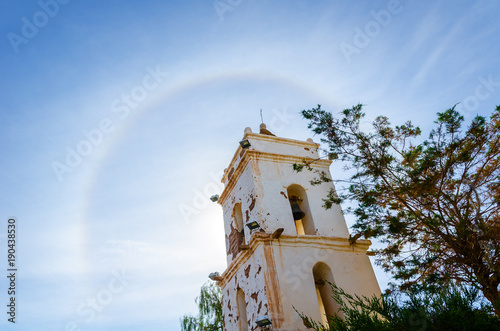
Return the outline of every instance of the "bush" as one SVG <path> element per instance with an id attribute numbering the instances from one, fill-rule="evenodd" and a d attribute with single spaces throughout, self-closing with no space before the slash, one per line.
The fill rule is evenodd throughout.
<path id="1" fill-rule="evenodd" d="M 393 331 L 454 330 L 466 331 L 473 330 L 500 330 L 500 319 L 494 315 L 492 305 L 483 299 L 478 290 L 465 287 L 450 286 L 441 290 L 432 290 L 423 288 L 407 293 L 397 293 L 385 294 L 380 297 L 374 296 L 370 298 L 350 295 L 335 285 L 330 283 L 333 291 L 333 297 L 340 307 L 345 319 L 335 316 L 328 316 L 329 325 L 326 327 L 304 315 L 299 313 L 306 327 L 319 331 L 376 330 Z"/>

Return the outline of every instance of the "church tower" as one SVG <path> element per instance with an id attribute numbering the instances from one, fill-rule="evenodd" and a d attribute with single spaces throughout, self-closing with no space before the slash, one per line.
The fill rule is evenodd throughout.
<path id="1" fill-rule="evenodd" d="M 325 321 L 325 314 L 339 314 L 337 305 L 331 297 L 331 290 L 326 280 L 336 284 L 347 292 L 368 296 L 381 293 L 367 254 L 371 241 L 359 240 L 350 245 L 348 227 L 338 204 L 327 210 L 322 207 L 323 199 L 333 187 L 333 183 L 310 184 L 317 174 L 311 171 L 294 172 L 292 163 L 301 163 L 303 159 L 316 160 L 311 167 L 330 175 L 329 167 L 332 161 L 319 159 L 318 152 L 319 144 L 314 143 L 312 139 L 305 141 L 276 137 L 261 124 L 260 133 L 254 133 L 246 127 L 243 139 L 223 176 L 224 189 L 218 201 L 223 208 L 228 268 L 217 279 L 222 291 L 225 330 L 258 330 L 269 321 L 273 324 L 262 328 L 276 330 L 306 330 L 295 309 L 318 321 Z"/>

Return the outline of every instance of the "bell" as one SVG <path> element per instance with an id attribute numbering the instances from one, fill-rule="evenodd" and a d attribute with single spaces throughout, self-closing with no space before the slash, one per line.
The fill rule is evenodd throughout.
<path id="1" fill-rule="evenodd" d="M 291 206 L 292 210 L 293 217 L 295 221 L 302 219 L 305 215 L 305 214 L 300 208 L 297 202 L 295 201 L 293 201 Z"/>

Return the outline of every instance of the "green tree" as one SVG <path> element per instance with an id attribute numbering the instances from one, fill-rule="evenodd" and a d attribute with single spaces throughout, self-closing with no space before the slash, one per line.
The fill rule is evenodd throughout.
<path id="1" fill-rule="evenodd" d="M 410 122 L 393 127 L 386 116 L 379 116 L 373 122 L 371 128 L 365 129 L 362 104 L 346 109 L 337 118 L 319 106 L 302 112 L 303 117 L 309 121 L 308 127 L 315 133 L 321 135 L 321 141 L 326 144 L 328 153 L 343 162 L 350 175 L 346 180 L 345 189 L 338 192 L 331 192 L 325 200 L 325 207 L 347 200 L 353 202 L 354 207 L 348 209 L 356 219 L 353 229 L 358 233 L 353 237 L 378 238 L 385 246 L 377 251 L 377 263 L 390 272 L 401 290 L 418 287 L 424 284 L 430 288 L 452 282 L 479 288 L 484 296 L 492 303 L 496 314 L 500 316 L 500 263 L 500 220 L 499 216 L 500 180 L 500 107 L 496 108 L 489 120 L 481 116 L 475 117 L 467 128 L 462 127 L 463 117 L 453 108 L 437 114 L 434 128 L 426 140 L 420 139 L 421 130 Z M 304 159 L 304 164 L 294 165 L 297 171 L 309 166 L 314 161 Z"/>
<path id="2" fill-rule="evenodd" d="M 181 329 L 183 331 L 223 331 L 222 295 L 220 288 L 213 283 L 207 283 L 202 286 L 200 292 L 200 296 L 195 299 L 199 310 L 198 316 L 185 315 L 180 319 Z"/>
<path id="3" fill-rule="evenodd" d="M 500 330 L 500 319 L 493 315 L 491 305 L 485 304 L 477 290 L 465 287 L 460 288 L 451 286 L 436 292 L 421 291 L 417 294 L 412 292 L 407 296 L 402 296 L 394 293 L 380 297 L 374 296 L 370 298 L 355 296 L 348 294 L 333 284 L 329 284 L 332 286 L 333 297 L 343 313 L 344 317 L 328 316 L 328 326 L 323 325 L 299 313 L 306 327 L 319 331 L 346 331 L 350 330 L 361 331 L 396 331 L 451 330 L 469 331 Z"/>

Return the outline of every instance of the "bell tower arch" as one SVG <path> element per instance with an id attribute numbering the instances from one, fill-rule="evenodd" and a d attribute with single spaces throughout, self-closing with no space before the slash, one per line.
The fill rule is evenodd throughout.
<path id="1" fill-rule="evenodd" d="M 332 161 L 319 159 L 318 152 L 319 145 L 312 140 L 302 141 L 274 136 L 262 123 L 260 133 L 254 133 L 246 127 L 243 138 L 222 178 L 225 188 L 218 201 L 223 209 L 228 267 L 222 274 L 218 283 L 222 290 L 225 330 L 258 330 L 266 319 L 271 320 L 273 330 L 301 330 L 305 328 L 295 309 L 318 321 L 323 320 L 323 313 L 337 312 L 334 305 L 328 297 L 325 281 L 332 281 L 349 293 L 368 296 L 381 293 L 366 252 L 372 242 L 358 239 L 353 245 L 349 244 L 349 232 L 339 205 L 327 210 L 322 207 L 322 200 L 333 187 L 333 182 L 311 185 L 316 173 L 308 171 L 294 172 L 292 163 L 300 163 L 304 159 L 314 159 L 313 168 L 324 172 L 330 177 L 329 167 Z"/>
<path id="2" fill-rule="evenodd" d="M 316 234 L 316 229 L 312 218 L 308 200 L 306 191 L 303 187 L 297 184 L 292 184 L 287 187 L 287 192 L 290 203 L 291 203 L 292 213 L 298 235 L 312 235 Z"/>

